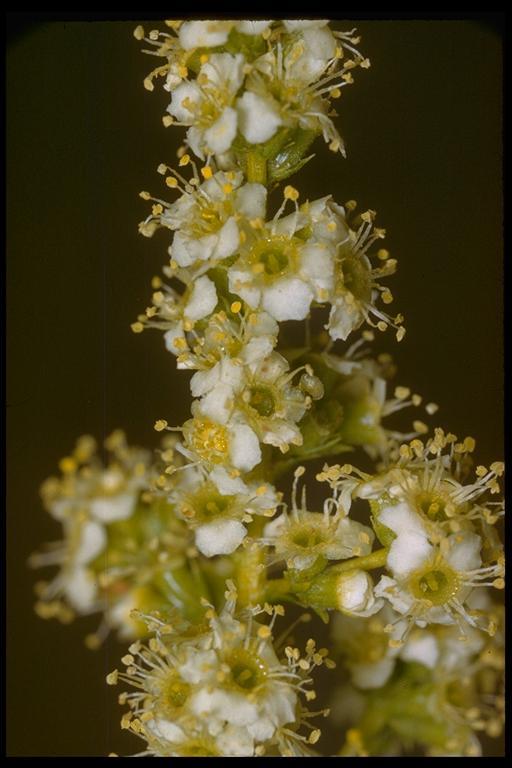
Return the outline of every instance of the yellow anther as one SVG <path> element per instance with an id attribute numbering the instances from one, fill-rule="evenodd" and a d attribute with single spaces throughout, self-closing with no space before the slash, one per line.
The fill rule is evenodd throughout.
<path id="1" fill-rule="evenodd" d="M 106 681 L 108 685 L 116 685 L 118 681 L 118 670 L 116 669 L 110 673 L 106 676 Z"/>
<path id="2" fill-rule="evenodd" d="M 401 386 L 397 386 L 395 389 L 394 393 L 395 397 L 401 400 L 403 400 L 410 396 L 410 389 L 406 387 Z"/>
<path id="3" fill-rule="evenodd" d="M 205 166 L 201 168 L 201 173 L 204 179 L 208 179 L 212 178 L 213 174 L 212 169 L 210 166 Z"/>
<path id="4" fill-rule="evenodd" d="M 59 463 L 59 467 L 62 472 L 66 474 L 75 472 L 77 468 L 76 461 L 71 457 L 64 457 Z"/>
<path id="5" fill-rule="evenodd" d="M 146 191 L 141 191 L 139 194 L 140 197 L 145 200 L 149 200 L 151 197 L 150 193 Z"/>
<path id="6" fill-rule="evenodd" d="M 144 325 L 140 322 L 136 322 L 132 324 L 131 325 L 131 330 L 135 333 L 141 333 L 144 329 Z"/>
<path id="7" fill-rule="evenodd" d="M 330 94 L 331 98 L 336 99 L 340 98 L 341 94 L 341 90 L 338 88 L 334 88 L 331 92 Z"/>
<path id="8" fill-rule="evenodd" d="M 178 75 L 182 78 L 186 78 L 188 75 L 188 70 L 186 66 L 183 65 L 178 67 Z"/>
<path id="9" fill-rule="evenodd" d="M 145 35 L 143 25 L 139 25 L 134 29 L 133 34 L 134 38 L 140 41 L 141 40 L 143 39 Z"/>
<path id="10" fill-rule="evenodd" d="M 230 310 L 235 314 L 239 313 L 242 307 L 242 305 L 240 301 L 234 301 L 231 305 Z"/>
<path id="11" fill-rule="evenodd" d="M 158 216 L 163 213 L 163 207 L 162 205 L 158 203 L 159 204 L 154 204 L 152 207 L 152 212 L 153 216 Z"/>
<path id="12" fill-rule="evenodd" d="M 180 159 L 179 162 L 179 166 L 182 167 L 188 165 L 190 162 L 190 157 L 188 154 L 184 154 Z"/>
<path id="13" fill-rule="evenodd" d="M 209 59 L 209 56 L 206 54 L 202 54 L 200 57 L 200 63 L 203 64 L 207 63 Z"/>
<path id="14" fill-rule="evenodd" d="M 154 429 L 159 432 L 165 430 L 168 424 L 167 420 L 162 419 L 160 419 L 156 421 L 154 425 Z"/>
<path id="15" fill-rule="evenodd" d="M 299 193 L 297 189 L 290 185 L 287 185 L 284 190 L 284 198 L 290 200 L 295 201 L 299 198 Z"/>
<path id="16" fill-rule="evenodd" d="M 233 188 L 232 184 L 228 183 L 227 183 L 223 185 L 223 192 L 226 194 L 230 194 L 233 192 Z"/>
<path id="17" fill-rule="evenodd" d="M 162 122 L 164 126 L 165 127 L 169 127 L 173 124 L 174 120 L 174 118 L 170 115 L 164 115 L 162 118 Z"/>
<path id="18" fill-rule="evenodd" d="M 429 430 L 427 425 L 421 421 L 416 419 L 413 423 L 413 427 L 415 431 L 421 434 L 426 434 Z"/>
<path id="19" fill-rule="evenodd" d="M 261 626 L 258 630 L 257 634 L 260 638 L 265 639 L 269 638 L 271 635 L 271 631 L 269 627 L 267 626 Z"/>
<path id="20" fill-rule="evenodd" d="M 172 176 L 168 176 L 165 180 L 166 185 L 171 188 L 175 188 L 178 186 L 178 182 L 176 178 Z"/>

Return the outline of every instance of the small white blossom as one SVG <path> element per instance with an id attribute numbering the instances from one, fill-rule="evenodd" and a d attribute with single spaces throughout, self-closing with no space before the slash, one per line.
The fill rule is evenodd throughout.
<path id="1" fill-rule="evenodd" d="M 172 98 L 168 111 L 180 125 L 189 126 L 187 133 L 187 141 L 196 156 L 202 159 L 209 155 L 225 153 L 229 150 L 237 132 L 238 122 L 235 100 L 238 91 L 243 81 L 244 57 L 240 54 L 219 53 L 211 55 L 201 67 L 196 80 L 188 80 L 181 83 L 172 91 Z"/>
<path id="2" fill-rule="evenodd" d="M 297 570 L 307 569 L 314 565 L 318 558 L 329 560 L 339 560 L 370 553 L 374 537 L 372 530 L 348 517 L 349 506 L 344 506 L 345 498 L 340 491 L 324 502 L 322 513 L 307 510 L 304 488 L 300 506 L 297 500 L 297 489 L 298 479 L 302 476 L 304 467 L 296 469 L 293 486 L 291 511 L 286 511 L 265 526 L 263 541 L 274 548 L 276 559 L 285 561 L 288 567 Z M 366 581 L 358 605 L 369 599 Z M 349 586 L 347 585 L 347 601 Z"/>

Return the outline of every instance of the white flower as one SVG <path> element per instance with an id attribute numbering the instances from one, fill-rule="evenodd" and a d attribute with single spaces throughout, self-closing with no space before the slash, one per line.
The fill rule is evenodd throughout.
<path id="1" fill-rule="evenodd" d="M 107 683 L 116 684 L 120 679 L 136 687 L 137 691 L 123 697 L 130 707 L 130 711 L 123 719 L 123 724 L 144 736 L 148 746 L 147 754 L 158 756 L 207 756 L 220 755 L 249 756 L 261 754 L 263 745 L 275 745 L 282 755 L 290 752 L 290 743 L 307 741 L 294 732 L 301 724 L 303 715 L 298 695 L 305 684 L 303 671 L 323 663 L 325 655 L 318 654 L 312 640 L 308 643 L 306 659 L 301 659 L 298 649 L 287 648 L 287 659 L 281 662 L 273 649 L 271 631 L 275 616 L 283 609 L 269 609 L 273 617 L 269 626 L 259 624 L 254 619 L 260 610 L 253 609 L 236 619 L 234 613 L 236 596 L 229 584 L 228 600 L 220 616 L 211 607 L 206 614 L 207 624 L 192 633 L 184 626 L 169 634 L 169 627 L 157 618 L 146 617 L 148 624 L 157 630 L 147 646 L 135 642 L 122 662 L 128 667 L 127 673 L 120 673 L 116 670 L 107 677 Z"/>
<path id="2" fill-rule="evenodd" d="M 233 55 L 226 53 L 212 54 L 201 67 L 197 79 L 180 83 L 172 92 L 172 99 L 167 111 L 182 125 L 190 126 L 187 132 L 187 140 L 194 153 L 203 160 L 206 155 L 221 154 L 229 150 L 237 132 L 237 114 L 234 103 L 236 95 L 243 81 L 244 57 L 240 54 Z"/>
<path id="3" fill-rule="evenodd" d="M 430 623 L 452 624 L 456 622 L 464 633 L 464 622 L 472 626 L 480 626 L 480 616 L 464 605 L 474 586 L 501 586 L 502 564 L 482 567 L 481 555 L 482 541 L 480 535 L 467 531 L 449 535 L 434 544 L 430 541 L 420 518 L 403 503 L 382 509 L 378 519 L 396 535 L 390 547 L 387 559 L 387 565 L 394 578 L 383 575 L 375 590 L 376 595 L 387 599 L 396 611 L 409 619 L 408 631 L 416 622 L 420 627 Z"/>
<path id="4" fill-rule="evenodd" d="M 385 256 L 383 267 L 373 267 L 367 253 L 371 245 L 377 240 L 384 237 L 385 230 L 373 228 L 374 211 L 368 211 L 360 215 L 362 222 L 358 229 L 354 231 L 348 227 L 343 209 L 337 205 L 336 210 L 331 206 L 331 213 L 336 213 L 339 219 L 338 229 L 347 233 L 344 239 L 338 243 L 335 264 L 335 281 L 334 288 L 329 300 L 332 305 L 328 322 L 326 326 L 332 339 L 347 339 L 351 332 L 358 328 L 364 321 L 383 330 L 389 325 L 398 328 L 403 320 L 400 315 L 393 319 L 376 306 L 377 299 L 381 292 L 386 302 L 392 301 L 392 294 L 377 281 L 382 277 L 392 274 L 396 268 L 396 260 L 387 258 L 387 251 L 378 252 Z M 399 329 L 397 337 L 402 338 L 404 333 L 403 329 Z M 372 320 L 373 315 L 377 321 Z"/>
<path id="5" fill-rule="evenodd" d="M 342 560 L 358 555 L 365 555 L 370 553 L 375 534 L 368 527 L 348 518 L 348 509 L 343 507 L 339 496 L 327 499 L 324 503 L 322 513 L 307 511 L 305 494 L 303 494 L 300 507 L 297 502 L 297 483 L 304 471 L 304 467 L 299 467 L 295 472 L 292 494 L 292 506 L 290 512 L 286 511 L 265 526 L 263 541 L 274 548 L 276 559 L 284 560 L 289 568 L 303 570 L 312 567 L 319 558 L 330 560 Z M 366 582 L 359 597 L 358 610 L 366 610 L 360 605 L 369 599 Z M 354 594 L 361 585 L 353 583 Z M 349 600 L 348 585 L 345 599 Z"/>
<path id="6" fill-rule="evenodd" d="M 205 274 L 189 283 L 182 295 L 166 284 L 160 284 L 159 290 L 152 294 L 153 306 L 147 309 L 145 315 L 139 315 L 136 323 L 132 324 L 132 331 L 139 332 L 146 327 L 164 330 L 164 342 L 167 349 L 176 355 L 184 352 L 187 348 L 186 332 L 192 330 L 195 324 L 212 315 L 218 303 L 218 297 L 214 282 Z"/>
<path id="7" fill-rule="evenodd" d="M 96 444 L 92 437 L 86 436 L 79 439 L 72 455 L 61 461 L 62 479 L 51 478 L 42 485 L 41 493 L 46 507 L 53 516 L 62 523 L 64 539 L 60 546 L 52 551 L 33 556 L 32 562 L 35 566 L 57 564 L 61 566 L 60 572 L 45 588 L 41 596 L 43 601 L 50 601 L 60 595 L 79 614 L 89 613 L 97 608 L 98 598 L 98 584 L 96 575 L 91 565 L 107 547 L 109 526 L 132 516 L 141 490 L 147 483 L 149 454 L 139 449 L 128 449 L 123 433 L 115 432 L 105 443 L 112 452 L 112 460 L 105 469 L 95 454 Z"/>
<path id="8" fill-rule="evenodd" d="M 274 488 L 266 484 L 249 483 L 238 493 L 234 487 L 231 493 L 221 492 L 214 481 L 205 479 L 204 474 L 199 470 L 192 468 L 180 473 L 179 480 L 168 500 L 175 505 L 177 515 L 184 519 L 195 532 L 196 547 L 207 557 L 222 554 L 230 554 L 237 549 L 247 534 L 247 525 L 256 515 L 271 516 L 277 506 L 279 499 Z"/>
<path id="9" fill-rule="evenodd" d="M 307 236 L 308 216 L 299 210 L 281 219 L 284 204 L 271 222 L 254 228 L 249 232 L 241 250 L 241 256 L 228 270 L 230 292 L 238 295 L 252 308 L 260 307 L 278 321 L 303 319 L 308 317 L 312 301 L 325 301 L 334 285 L 334 254 L 332 244 Z"/>
<path id="10" fill-rule="evenodd" d="M 248 143 L 261 143 L 271 138 L 281 126 L 304 129 L 323 133 L 326 141 L 334 142 L 337 149 L 341 147 L 341 139 L 328 116 L 330 109 L 328 95 L 347 84 L 351 78 L 344 79 L 344 66 L 339 67 L 338 47 L 334 35 L 323 22 L 304 25 L 284 22 L 285 33 L 283 42 L 279 41 L 267 52 L 254 61 L 246 82 L 246 90 L 237 103 L 240 131 Z"/>
<path id="11" fill-rule="evenodd" d="M 219 470 L 218 474 L 211 478 L 217 483 L 226 476 L 236 478 L 242 472 L 247 472 L 254 468 L 261 460 L 261 452 L 257 435 L 247 424 L 223 419 L 221 421 L 205 416 L 199 401 L 195 401 L 192 405 L 193 418 L 185 422 L 182 429 L 184 441 L 181 449 L 185 456 L 193 461 L 198 461 L 211 470 Z M 224 418 L 225 403 L 220 401 L 217 406 L 217 412 Z"/>
<path id="12" fill-rule="evenodd" d="M 301 389 L 292 385 L 291 381 L 296 372 L 290 372 L 288 362 L 275 351 L 268 356 L 242 366 L 235 361 L 226 361 L 220 364 L 216 372 L 216 382 L 199 401 L 201 412 L 207 416 L 223 423 L 234 420 L 248 424 L 262 443 L 273 445 L 285 452 L 290 444 L 301 445 L 302 437 L 297 424 L 304 414 L 310 401 Z"/>
<path id="13" fill-rule="evenodd" d="M 190 50 L 196 48 L 204 48 L 220 46 L 227 42 L 230 33 L 233 29 L 245 35 L 259 35 L 269 27 L 272 21 L 253 21 L 249 20 L 235 21 L 218 21 L 208 20 L 206 21 L 189 21 L 182 24 L 179 29 L 179 39 L 182 46 L 185 50 Z"/>
<path id="14" fill-rule="evenodd" d="M 455 436 L 447 436 L 440 430 L 436 430 L 435 437 L 428 440 L 425 445 L 418 440 L 402 448 L 402 455 L 396 464 L 361 487 L 359 495 L 372 500 L 375 511 L 396 504 L 421 520 L 421 524 L 429 533 L 431 537 L 442 537 L 448 533 L 463 530 L 474 530 L 485 536 L 490 536 L 489 525 L 494 524 L 504 512 L 503 502 L 490 501 L 489 496 L 500 491 L 497 479 L 502 475 L 504 468 L 502 462 L 494 462 L 489 469 L 479 466 L 477 476 L 469 482 L 461 482 L 464 478 L 461 473 L 462 459 L 468 459 L 474 444 L 472 438 L 457 444 Z"/>

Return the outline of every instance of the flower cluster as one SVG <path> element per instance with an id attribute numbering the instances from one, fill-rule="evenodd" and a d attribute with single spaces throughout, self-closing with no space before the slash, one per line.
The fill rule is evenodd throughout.
<path id="1" fill-rule="evenodd" d="M 430 755 L 445 756 L 480 756 L 482 752 L 478 733 L 497 738 L 502 732 L 504 719 L 503 679 L 504 659 L 503 607 L 492 603 L 489 592 L 473 594 L 472 607 L 491 616 L 497 630 L 490 638 L 476 628 L 470 628 L 465 636 L 461 637 L 456 627 L 438 624 L 424 630 L 417 628 L 410 634 L 405 644 L 390 642 L 387 627 L 395 621 L 394 639 L 399 635 L 398 625 L 403 622 L 388 604 L 367 622 L 360 619 L 338 615 L 333 623 L 333 639 L 350 671 L 353 689 L 346 688 L 343 695 L 337 694 L 334 703 L 338 718 L 354 722 L 353 711 L 359 711 L 357 727 L 348 731 L 344 754 L 373 754 L 424 746 Z"/>
<path id="2" fill-rule="evenodd" d="M 405 621 L 402 635 L 404 639 L 415 625 L 424 627 L 431 623 L 456 624 L 462 634 L 466 634 L 466 625 L 483 628 L 491 634 L 495 631 L 494 622 L 484 613 L 470 608 L 468 601 L 475 587 L 504 588 L 504 561 L 501 543 L 494 527 L 503 511 L 503 503 L 490 501 L 487 497 L 500 491 L 497 479 L 504 473 L 502 462 L 494 462 L 490 468 L 477 466 L 475 480 L 463 483 L 469 473 L 470 455 L 476 444 L 472 437 L 458 443 L 456 436 L 436 428 L 434 437 L 424 443 L 418 439 L 399 447 L 399 459 L 382 473 L 372 476 L 348 466 L 326 468 L 325 475 L 334 487 L 344 486 L 349 477 L 355 485 L 353 494 L 369 501 L 374 530 L 386 550 L 386 567 L 388 572 L 382 576 L 375 590 L 376 596 L 387 600 Z"/>
<path id="3" fill-rule="evenodd" d="M 41 494 L 47 510 L 62 525 L 64 540 L 47 545 L 45 551 L 32 556 L 31 563 L 35 567 L 59 565 L 61 569 L 51 582 L 38 582 L 36 612 L 43 618 L 56 618 L 66 623 L 76 615 L 102 614 L 102 621 L 96 633 L 87 637 L 87 644 L 95 648 L 112 628 L 117 629 L 120 637 L 128 639 L 146 630 L 129 616 L 134 609 L 150 609 L 177 603 L 184 606 L 191 618 L 199 614 L 194 606 L 201 594 L 200 587 L 187 566 L 191 545 L 189 530 L 157 491 L 159 483 L 158 462 L 153 461 L 148 451 L 129 447 L 122 431 L 116 431 L 105 440 L 105 448 L 111 457 L 105 467 L 98 456 L 94 439 L 88 435 L 79 439 L 73 452 L 60 461 L 61 478 L 51 477 L 42 485 Z M 175 453 L 170 440 L 166 441 L 158 459 L 169 458 Z"/>
<path id="4" fill-rule="evenodd" d="M 166 621 L 156 614 L 144 617 L 153 634 L 147 645 L 137 641 L 122 660 L 127 672 L 113 671 L 106 679 L 110 685 L 121 680 L 135 688 L 135 692 L 121 694 L 119 702 L 128 704 L 129 710 L 122 720 L 122 727 L 129 729 L 147 742 L 147 749 L 141 754 L 159 756 L 202 756 L 305 755 L 309 753 L 307 745 L 316 743 L 320 735 L 319 729 L 312 729 L 307 737 L 299 733 L 300 728 L 313 715 L 304 708 L 301 696 L 307 701 L 315 699 L 310 673 L 323 664 L 332 665 L 325 649 L 317 649 L 313 640 L 308 641 L 304 657 L 296 647 L 287 646 L 281 659 L 277 656 L 272 640 L 272 629 L 276 618 L 284 613 L 281 605 L 254 607 L 241 614 L 235 612 L 237 595 L 232 582 L 228 582 L 224 608 L 220 614 L 208 605 L 203 623 L 192 627 L 180 621 Z M 271 618 L 268 624 L 255 620 L 258 615 Z"/>
<path id="5" fill-rule="evenodd" d="M 235 165 L 238 149 L 272 142 L 290 156 L 276 165 L 277 176 L 301 166 L 301 158 L 295 159 L 291 143 L 300 141 L 306 149 L 317 134 L 322 134 L 332 151 L 343 151 L 343 143 L 331 119 L 335 113 L 330 103 L 341 96 L 342 89 L 353 82 L 352 70 L 358 67 L 369 68 L 369 62 L 354 47 L 359 41 L 354 32 L 333 32 L 325 20 L 303 21 L 245 21 L 168 21 L 168 32 L 150 31 L 147 37 L 141 25 L 135 31 L 135 37 L 152 46 L 146 52 L 166 59 L 167 63 L 154 69 L 144 82 L 146 88 L 153 90 L 155 77 L 165 78 L 164 87 L 172 96 L 163 125 L 175 124 L 187 127 L 187 144 L 200 159 L 216 156 L 225 168 Z"/>
<path id="6" fill-rule="evenodd" d="M 403 316 L 384 311 L 394 300 L 385 280 L 397 270 L 372 209 L 359 212 L 353 199 L 339 205 L 330 194 L 311 201 L 285 180 L 307 163 L 313 140 L 321 134 L 332 150 L 344 152 L 331 103 L 353 79 L 352 70 L 370 65 L 358 51 L 356 33 L 333 31 L 325 20 L 166 21 L 167 31 L 135 29 L 135 37 L 151 46 L 146 52 L 165 60 L 144 81 L 150 91 L 158 77 L 171 97 L 163 123 L 186 127 L 185 143 L 177 152 L 177 168 L 161 163 L 157 170 L 174 196 L 170 201 L 140 192 L 151 207 L 138 229 L 143 236 L 162 238 L 165 262 L 161 276 L 152 277 L 152 301 L 131 326 L 134 332 L 157 328 L 180 370 L 190 375 L 191 415 L 178 427 L 159 417 L 154 426 L 164 439 L 155 454 L 129 447 L 120 431 L 107 438 L 108 464 L 100 462 L 93 438 L 80 438 L 72 455 L 61 460 L 62 477 L 49 479 L 41 490 L 47 511 L 63 525 L 64 540 L 33 559 L 35 565 L 60 565 L 54 581 L 38 584 L 38 614 L 67 621 L 74 614 L 101 613 L 102 623 L 88 645 L 96 646 L 111 628 L 134 641 L 107 683 L 122 681 L 135 689 L 119 697 L 129 707 L 120 724 L 146 743 L 141 755 L 189 757 L 311 755 L 321 731 L 308 723 L 313 714 L 303 704 L 316 698 L 310 674 L 317 667 L 335 667 L 311 637 L 301 655 L 289 633 L 312 614 L 335 627 L 332 636 L 351 684 L 336 678 L 335 712 L 351 724 L 340 754 L 399 754 L 420 747 L 430 755 L 480 754 L 478 731 L 497 737 L 502 723 L 503 615 L 489 595 L 504 587 L 504 560 L 499 534 L 503 503 L 497 499 L 504 464 L 471 467 L 475 441 L 430 428 L 420 417 L 404 424 L 400 411 L 421 408 L 431 417 L 438 407 L 404 386 L 389 387 L 396 368 L 390 355 L 368 348 L 378 331 L 394 328 L 397 342 L 404 338 Z M 306 498 L 305 463 L 354 453 L 353 464 L 325 464 L 315 477 L 329 492 L 323 502 Z M 285 617 L 288 646 L 272 637 L 277 617 Z M 293 471 L 290 500 L 279 481 Z"/>

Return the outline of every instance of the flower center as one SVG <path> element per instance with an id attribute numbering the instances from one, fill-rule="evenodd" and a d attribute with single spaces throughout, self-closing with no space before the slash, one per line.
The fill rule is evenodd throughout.
<path id="1" fill-rule="evenodd" d="M 180 680 L 172 680 L 166 687 L 164 691 L 164 696 L 173 708 L 181 708 L 187 701 L 190 691 L 190 686 L 186 683 Z"/>
<path id="2" fill-rule="evenodd" d="M 275 399 L 271 390 L 265 387 L 255 387 L 250 390 L 249 404 L 261 417 L 271 417 L 275 412 Z"/>
<path id="3" fill-rule="evenodd" d="M 435 521 L 446 520 L 447 516 L 446 512 L 445 501 L 442 496 L 427 492 L 423 492 L 417 496 L 416 502 L 422 513 L 429 519 Z"/>
<path id="4" fill-rule="evenodd" d="M 187 518 L 193 518 L 199 522 L 204 523 L 225 516 L 232 505 L 233 497 L 220 495 L 212 482 L 207 482 L 196 492 L 186 496 L 183 503 L 180 508 L 181 514 Z"/>
<path id="5" fill-rule="evenodd" d="M 261 685 L 265 680 L 267 673 L 266 666 L 260 658 L 246 650 L 239 650 L 232 653 L 227 660 L 230 672 L 231 683 L 236 687 L 245 691 L 252 691 Z"/>
<path id="6" fill-rule="evenodd" d="M 302 549 L 311 549 L 323 544 L 328 540 L 326 532 L 319 528 L 309 525 L 302 525 L 294 530 L 291 534 L 290 539 L 294 545 Z"/>
<path id="7" fill-rule="evenodd" d="M 410 578 L 410 587 L 411 591 L 417 599 L 425 599 L 435 605 L 442 605 L 448 602 L 457 592 L 459 588 L 459 580 L 456 572 L 448 566 L 442 563 L 441 564 L 428 567 L 412 574 Z"/>
<path id="8" fill-rule="evenodd" d="M 360 258 L 350 256 L 344 259 L 341 263 L 341 269 L 343 277 L 343 286 L 350 291 L 355 298 L 362 302 L 369 302 L 371 299 L 371 275 L 369 269 Z"/>
<path id="9" fill-rule="evenodd" d="M 225 460 L 228 450 L 228 434 L 226 428 L 209 420 L 195 419 L 188 430 L 185 430 L 186 438 L 194 452 L 202 458 L 215 464 L 221 463 Z"/>
<path id="10" fill-rule="evenodd" d="M 293 265 L 296 258 L 296 248 L 294 239 L 280 236 L 275 236 L 262 239 L 253 247 L 250 258 L 253 270 L 257 274 L 263 274 L 268 280 L 273 280 L 279 277 L 293 269 Z"/>

